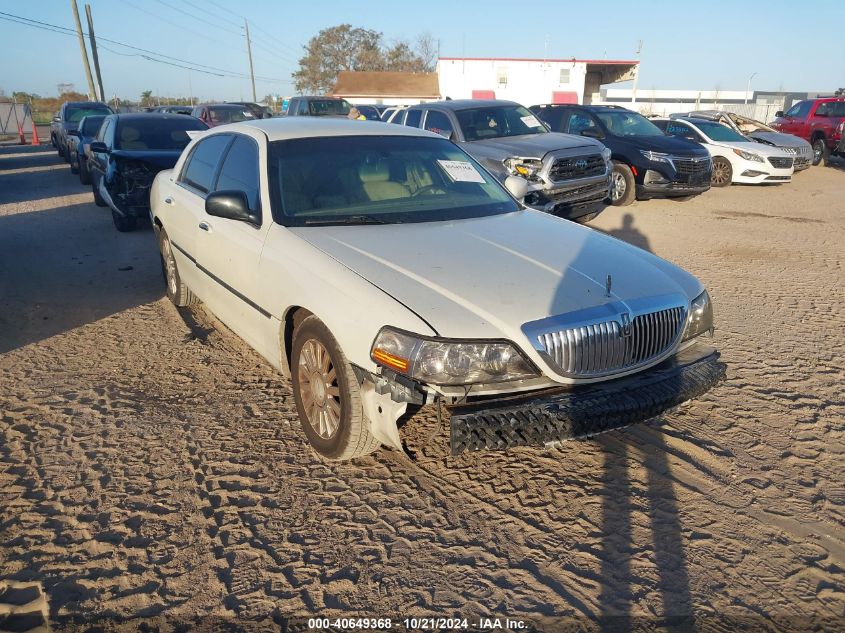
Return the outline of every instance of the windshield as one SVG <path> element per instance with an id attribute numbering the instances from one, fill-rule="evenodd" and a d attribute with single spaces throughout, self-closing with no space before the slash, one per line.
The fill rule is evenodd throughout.
<path id="1" fill-rule="evenodd" d="M 517 211 L 519 207 L 496 180 L 488 174 L 470 157 L 447 139 L 401 136 L 336 136 L 270 142 L 269 177 L 274 210 L 280 210 L 285 226 L 306 226 L 310 224 L 357 223 L 393 223 L 455 220 Z"/>
<path id="2" fill-rule="evenodd" d="M 216 124 L 233 123 L 254 119 L 254 114 L 248 109 L 244 107 L 232 107 L 220 108 L 211 107 L 209 110 L 209 116 L 211 121 Z"/>
<path id="3" fill-rule="evenodd" d="M 619 110 L 600 110 L 595 112 L 596 115 L 607 129 L 610 134 L 620 136 L 664 136 L 664 132 L 641 115 L 631 111 L 621 109 Z"/>
<path id="4" fill-rule="evenodd" d="M 695 120 L 694 123 L 696 127 L 709 138 L 714 141 L 729 142 L 747 142 L 748 139 L 727 126 L 714 122 L 702 120 Z"/>
<path id="5" fill-rule="evenodd" d="M 513 136 L 547 133 L 548 131 L 532 113 L 524 107 L 515 105 L 502 105 L 498 106 L 481 107 L 457 111 L 456 115 L 466 141 L 472 141 Z"/>
<path id="6" fill-rule="evenodd" d="M 87 116 L 82 123 L 81 132 L 83 136 L 92 136 L 96 135 L 105 116 L 106 115 L 94 115 L 92 116 Z"/>
<path id="7" fill-rule="evenodd" d="M 149 118 L 141 116 L 119 121 L 116 135 L 115 144 L 116 149 L 141 151 L 146 150 L 182 150 L 191 140 L 185 130 L 205 130 L 209 128 L 201 121 L 190 117 L 166 118 L 150 114 Z"/>
<path id="8" fill-rule="evenodd" d="M 104 105 L 93 105 L 91 106 L 69 106 L 65 112 L 67 121 L 77 123 L 83 118 L 90 115 L 105 115 L 112 114 L 111 109 Z"/>
<path id="9" fill-rule="evenodd" d="M 322 100 L 310 100 L 308 104 L 310 114 L 314 116 L 329 115 L 348 115 L 351 107 L 347 101 L 340 99 L 326 99 Z"/>
<path id="10" fill-rule="evenodd" d="M 731 114 L 727 115 L 740 130 L 742 133 L 749 133 L 757 131 L 776 132 L 773 128 L 758 121 L 737 115 Z"/>

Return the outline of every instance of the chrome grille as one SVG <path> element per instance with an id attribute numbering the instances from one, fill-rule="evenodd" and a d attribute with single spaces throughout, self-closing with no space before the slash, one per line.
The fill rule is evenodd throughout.
<path id="1" fill-rule="evenodd" d="M 623 336 L 623 326 L 617 321 L 613 320 L 541 334 L 538 340 L 561 374 L 573 377 L 595 377 L 635 368 L 659 357 L 671 347 L 680 335 L 684 323 L 685 307 L 675 307 L 637 316 L 630 322 L 627 335 Z"/>
<path id="2" fill-rule="evenodd" d="M 602 175 L 606 173 L 606 164 L 602 155 L 592 155 L 567 158 L 555 159 L 550 171 L 549 176 L 553 181 L 562 181 Z"/>

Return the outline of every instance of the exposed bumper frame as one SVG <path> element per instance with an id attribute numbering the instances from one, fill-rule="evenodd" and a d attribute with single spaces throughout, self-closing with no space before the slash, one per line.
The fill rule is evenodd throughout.
<path id="1" fill-rule="evenodd" d="M 452 454 L 458 454 L 464 451 L 501 450 L 517 446 L 535 446 L 593 435 L 651 419 L 688 400 L 700 396 L 725 378 L 726 365 L 719 361 L 719 353 L 713 348 L 697 344 L 678 353 L 652 369 L 620 379 L 564 390 L 559 389 L 515 397 L 484 401 L 452 408 L 450 441 Z"/>

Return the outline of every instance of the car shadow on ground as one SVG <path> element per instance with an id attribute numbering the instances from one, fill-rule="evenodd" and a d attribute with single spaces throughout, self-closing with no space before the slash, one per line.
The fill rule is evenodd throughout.
<path id="1" fill-rule="evenodd" d="M 43 211 L 27 211 L 10 215 L 0 215 L 0 295 L 3 299 L 3 309 L 0 313 L 0 354 L 50 337 L 136 306 L 155 301 L 163 295 L 163 285 L 154 234 L 149 228 L 126 234 L 116 232 L 108 211 L 84 202 Z"/>
<path id="2" fill-rule="evenodd" d="M 0 146 L 0 216 L 5 215 L 2 206 L 40 201 L 50 198 L 58 198 L 92 191 L 90 186 L 81 184 L 77 175 L 71 173 L 69 167 L 50 145 L 44 146 L 7 146 Z"/>

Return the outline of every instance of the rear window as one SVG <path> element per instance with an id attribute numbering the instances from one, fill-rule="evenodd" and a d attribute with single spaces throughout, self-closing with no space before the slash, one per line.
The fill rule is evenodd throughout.
<path id="1" fill-rule="evenodd" d="M 204 130 L 208 127 L 199 120 L 188 117 L 175 116 L 166 118 L 150 115 L 149 119 L 140 117 L 119 121 L 116 136 L 115 148 L 125 150 L 182 150 L 191 141 L 186 130 Z"/>
<path id="2" fill-rule="evenodd" d="M 91 106 L 68 106 L 65 111 L 65 116 L 67 121 L 77 123 L 87 116 L 92 115 L 104 115 L 112 114 L 111 109 L 104 105 L 95 105 Z"/>
<path id="3" fill-rule="evenodd" d="M 314 116 L 331 115 L 348 115 L 350 110 L 350 105 L 347 101 L 340 99 L 326 99 L 322 100 L 310 100 L 308 103 L 308 108 L 310 115 Z"/>
<path id="4" fill-rule="evenodd" d="M 240 107 L 234 108 L 228 107 L 224 108 L 216 107 L 209 107 L 208 110 L 210 120 L 216 124 L 221 124 L 241 122 L 247 120 L 255 119 L 255 115 L 246 107 Z"/>

